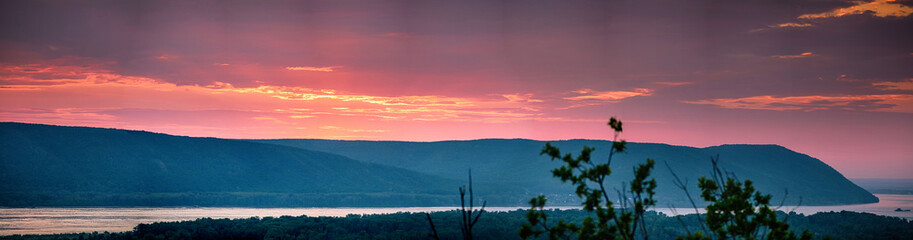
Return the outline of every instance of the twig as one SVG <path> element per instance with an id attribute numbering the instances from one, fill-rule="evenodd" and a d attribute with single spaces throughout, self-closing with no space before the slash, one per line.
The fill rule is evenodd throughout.
<path id="1" fill-rule="evenodd" d="M 679 222 L 685 230 L 687 235 L 685 236 L 691 235 L 690 229 L 687 226 L 681 216 L 671 204 L 668 204 L 668 206 Z"/>
<path id="2" fill-rule="evenodd" d="M 682 189 L 685 193 L 687 198 L 692 206 L 699 221 L 698 222 L 701 227 L 705 232 L 709 232 L 703 222 L 704 222 L 703 218 L 701 217 L 699 209 L 694 201 L 687 188 L 687 181 L 682 181 L 681 179 L 670 166 L 667 161 L 663 161 L 674 178 L 673 182 L 678 188 Z"/>
<path id="3" fill-rule="evenodd" d="M 431 218 L 430 213 L 426 212 L 425 211 L 426 216 L 431 228 L 432 232 L 429 236 L 436 240 L 440 240 L 438 233 L 436 230 L 435 226 Z"/>

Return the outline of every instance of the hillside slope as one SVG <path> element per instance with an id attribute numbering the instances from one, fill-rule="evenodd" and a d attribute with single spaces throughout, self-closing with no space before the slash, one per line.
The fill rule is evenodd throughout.
<path id="1" fill-rule="evenodd" d="M 618 155 L 612 164 L 611 188 L 621 189 L 621 182 L 632 179 L 633 166 L 649 157 L 657 160 L 657 167 L 654 172 L 658 185 L 658 198 L 662 207 L 668 204 L 687 206 L 683 191 L 674 187 L 671 175 L 666 163 L 680 176 L 688 181 L 693 198 L 699 198 L 697 179 L 702 176 L 708 176 L 711 168 L 710 157 L 719 155 L 721 168 L 736 174 L 739 178 L 752 180 L 758 189 L 773 196 L 774 202 L 778 203 L 785 197 L 787 205 L 829 205 L 877 202 L 877 198 L 851 182 L 829 166 L 817 159 L 776 145 L 727 145 L 703 148 L 647 143 L 628 143 L 628 153 Z M 550 170 L 560 165 L 538 154 L 546 142 L 521 139 L 491 139 L 464 141 L 418 142 L 310 140 L 305 139 L 257 140 L 261 142 L 329 152 L 369 162 L 399 167 L 451 179 L 460 179 L 463 175 L 459 169 L 472 168 L 479 195 L 501 193 L 501 188 L 487 187 L 485 183 L 509 184 L 527 194 L 551 194 L 552 198 L 572 195 L 572 187 L 552 177 Z M 551 141 L 564 152 L 577 155 L 584 146 L 596 147 L 593 158 L 606 161 L 611 142 L 598 140 Z"/>
<path id="2" fill-rule="evenodd" d="M 13 123 L 0 123 L 0 206 L 33 205 L 97 205 L 94 200 L 116 205 L 250 205 L 316 206 L 319 194 L 329 194 L 360 205 L 385 205 L 390 203 L 368 201 L 363 203 L 357 198 L 367 196 L 382 198 L 391 194 L 402 196 L 415 203 L 418 195 L 438 195 L 449 204 L 457 186 L 461 183 L 403 169 L 358 161 L 338 155 L 283 146 L 235 140 L 183 137 L 139 131 Z M 283 202 L 270 203 L 276 196 L 283 197 Z M 232 199 L 240 196 L 249 199 L 239 203 Z M 49 199 L 58 197 L 73 198 L 69 200 Z"/>
<path id="3" fill-rule="evenodd" d="M 309 140 L 236 140 L 183 137 L 139 131 L 13 123 L 0 123 L 0 206 L 349 206 L 438 206 L 459 204 L 455 188 L 465 183 L 467 169 L 472 169 L 477 198 L 487 200 L 490 206 L 525 206 L 529 198 L 539 194 L 547 194 L 554 205 L 576 204 L 571 186 L 552 177 L 549 171 L 559 165 L 538 154 L 545 142 L 520 139 L 492 139 L 468 141 L 419 142 Z M 668 163 L 677 174 L 688 180 L 693 197 L 697 197 L 697 178 L 710 172 L 710 157 L 720 155 L 721 167 L 743 179 L 751 179 L 762 192 L 773 194 L 776 203 L 785 196 L 788 204 L 823 205 L 875 202 L 877 198 L 852 183 L 821 161 L 776 145 L 729 145 L 701 148 L 645 143 L 629 143 L 629 153 L 622 154 L 614 161 L 610 189 L 621 189 L 621 182 L 631 179 L 633 166 L 649 157 L 659 161 L 653 175 L 657 178 L 660 206 L 687 206 L 683 192 L 673 186 L 670 172 L 663 163 Z M 551 142 L 567 153 L 577 154 L 583 146 L 595 147 L 594 159 L 605 160 L 611 141 L 569 140 Z"/>

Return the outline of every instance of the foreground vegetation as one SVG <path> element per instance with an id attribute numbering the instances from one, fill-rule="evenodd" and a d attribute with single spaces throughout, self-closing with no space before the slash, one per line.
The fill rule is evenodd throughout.
<path id="1" fill-rule="evenodd" d="M 569 153 L 562 154 L 560 149 L 547 143 L 540 154 L 550 156 L 553 161 L 562 161 L 564 165 L 551 171 L 553 176 L 576 186 L 576 195 L 584 200 L 583 210 L 597 217 L 587 216 L 579 224 L 562 219 L 548 224 L 549 216 L 544 210 L 547 198 L 541 195 L 530 200 L 531 207 L 527 214 L 528 222 L 521 227 L 519 234 L 524 239 L 546 236 L 550 239 L 620 239 L 625 240 L 648 239 L 652 233 L 648 228 L 645 213 L 658 202 L 654 198 L 658 182 L 650 176 L 656 161 L 650 158 L 634 167 L 634 179 L 629 182 L 620 182 L 621 190 L 616 189 L 618 203 L 613 203 L 608 178 L 613 172 L 611 166 L 615 155 L 627 152 L 627 141 L 618 138 L 623 131 L 622 122 L 613 117 L 607 124 L 615 132 L 607 161 L 593 160 L 591 156 L 594 148 L 584 146 L 577 158 Z M 675 239 L 689 240 L 746 239 L 810 240 L 814 235 L 806 230 L 799 233 L 791 230 L 789 224 L 778 219 L 776 211 L 769 207 L 771 196 L 756 190 L 750 180 L 741 181 L 734 173 L 720 168 L 718 156 L 711 159 L 711 177 L 698 178 L 701 198 L 710 203 L 706 207 L 706 215 L 696 215 L 700 228 L 692 232 L 683 219 L 677 218 L 687 234 L 676 234 Z M 687 179 L 682 180 L 667 163 L 667 167 L 675 179 L 675 185 L 684 192 L 695 210 L 699 208 L 689 193 Z M 464 234 L 464 238 L 472 239 L 471 235 Z"/>
<path id="2" fill-rule="evenodd" d="M 377 215 L 350 215 L 346 217 L 281 217 L 277 218 L 217 219 L 205 218 L 192 221 L 141 224 L 133 231 L 121 233 L 93 233 L 46 235 L 7 236 L 0 239 L 429 239 L 430 230 L 424 213 L 397 213 Z M 815 233 L 815 238 L 848 239 L 913 239 L 913 222 L 899 218 L 843 211 L 808 215 L 778 213 L 778 218 L 788 223 L 792 229 L 809 231 Z M 476 239 L 519 239 L 518 230 L 527 221 L 525 209 L 507 212 L 486 212 L 472 231 Z M 648 211 L 645 215 L 646 228 L 650 239 L 669 239 L 688 234 L 685 226 L 692 230 L 699 228 L 696 214 L 682 216 L 682 223 L 676 218 Z M 461 234 L 459 226 L 460 213 L 456 211 L 431 213 L 441 239 L 459 239 Z M 546 210 L 546 214 L 552 217 L 578 223 L 590 214 L 580 210 Z"/>

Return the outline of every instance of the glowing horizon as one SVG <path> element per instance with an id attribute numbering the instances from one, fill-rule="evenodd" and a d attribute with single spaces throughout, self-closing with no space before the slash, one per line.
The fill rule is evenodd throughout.
<path id="1" fill-rule="evenodd" d="M 190 2 L 116 3 L 43 2 L 1 2 L 0 69 L 0 121 L 140 130 L 185 136 L 245 139 L 299 138 L 424 141 L 517 138 L 544 140 L 612 138 L 604 122 L 614 116 L 625 122 L 625 140 L 703 147 L 725 144 L 778 144 L 824 161 L 848 177 L 913 178 L 913 95 L 913 41 L 911 7 L 908 2 L 881 0 L 863 2 L 793 3 L 801 8 L 764 2 L 724 3 L 581 2 L 577 4 L 549 2 L 508 3 L 476 2 L 373 3 L 313 2 L 264 4 L 223 3 L 216 9 Z"/>

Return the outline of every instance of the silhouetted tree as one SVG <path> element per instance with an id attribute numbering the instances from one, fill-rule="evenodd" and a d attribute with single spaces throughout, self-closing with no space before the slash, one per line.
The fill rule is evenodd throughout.
<path id="1" fill-rule="evenodd" d="M 469 184 L 468 188 L 464 186 L 459 187 L 461 206 L 460 212 L 461 216 L 460 221 L 460 229 L 464 240 L 473 240 L 472 229 L 478 221 L 484 211 L 487 201 L 483 201 L 481 208 L 478 210 L 474 210 L 474 195 L 472 185 L 471 169 L 469 171 L 468 178 Z M 432 231 L 428 236 L 436 239 L 440 239 L 430 214 L 426 212 L 426 216 Z M 469 196 L 469 206 L 467 211 L 465 197 L 468 189 Z"/>
<path id="2" fill-rule="evenodd" d="M 576 195 L 584 200 L 583 209 L 588 212 L 595 213 L 596 218 L 586 217 L 581 224 L 567 222 L 560 220 L 556 223 L 550 224 L 544 207 L 547 199 L 541 195 L 530 200 L 531 207 L 527 214 L 528 223 L 524 224 L 519 231 L 520 237 L 525 239 L 545 234 L 550 239 L 566 239 L 575 236 L 580 239 L 634 239 L 636 234 L 646 240 L 647 234 L 643 215 L 648 208 L 655 205 L 653 197 L 656 184 L 655 179 L 648 179 L 651 170 L 656 162 L 648 158 L 645 164 L 639 164 L 634 170 L 635 177 L 628 187 L 623 186 L 621 191 L 617 192 L 621 200 L 622 208 L 616 210 L 606 190 L 606 179 L 611 173 L 610 165 L 615 154 L 624 152 L 626 148 L 626 141 L 617 139 L 623 130 L 622 123 L 614 117 L 606 124 L 614 130 L 613 142 L 607 161 L 603 163 L 591 161 L 591 153 L 596 149 L 585 146 L 577 157 L 567 154 L 562 155 L 559 149 L 547 143 L 541 153 L 550 156 L 552 160 L 559 159 L 566 165 L 552 170 L 553 176 L 576 186 Z M 627 193 L 632 195 L 632 205 L 628 205 Z"/>
<path id="3" fill-rule="evenodd" d="M 633 239 L 638 236 L 645 239 L 650 235 L 646 230 L 644 214 L 648 208 L 657 204 L 653 197 L 657 182 L 653 179 L 647 180 L 656 161 L 648 158 L 645 164 L 639 164 L 634 170 L 634 178 L 626 188 L 623 183 L 622 190 L 617 192 L 621 200 L 621 208 L 616 210 L 605 189 L 606 179 L 611 173 L 610 165 L 614 155 L 625 151 L 625 141 L 617 139 L 622 130 L 622 123 L 613 117 L 607 124 L 615 131 L 608 159 L 605 163 L 592 162 L 590 158 L 593 148 L 585 147 L 577 157 L 567 154 L 562 155 L 559 149 L 547 143 L 541 153 L 550 156 L 552 160 L 559 159 L 566 164 L 551 171 L 553 176 L 576 186 L 576 195 L 584 200 L 583 209 L 588 212 L 595 213 L 596 219 L 587 216 L 580 224 L 566 222 L 562 219 L 555 223 L 549 223 L 545 208 L 546 198 L 541 195 L 530 200 L 531 207 L 527 214 L 527 222 L 519 230 L 519 236 L 525 239 L 545 234 L 550 239 L 569 239 L 575 236 L 579 239 Z M 769 208 L 770 195 L 763 194 L 755 190 L 750 180 L 740 181 L 731 173 L 725 173 L 718 167 L 718 158 L 711 158 L 712 168 L 711 178 L 701 177 L 698 185 L 702 192 L 701 197 L 710 203 L 706 208 L 707 213 L 703 216 L 697 214 L 702 230 L 691 234 L 683 220 L 677 218 L 688 233 L 676 239 L 811 239 L 812 235 L 805 230 L 800 236 L 789 230 L 788 223 L 777 220 L 776 212 Z M 687 195 L 687 183 L 683 181 L 673 172 L 676 186 L 684 190 Z M 629 206 L 627 194 L 631 194 L 633 204 Z M 689 201 L 697 208 L 689 194 Z M 712 232 L 705 236 L 704 231 Z"/>
<path id="4" fill-rule="evenodd" d="M 757 191 L 750 180 L 741 181 L 732 173 L 722 171 L 718 164 L 719 156 L 711 159 L 712 169 L 711 178 L 701 177 L 698 185 L 701 190 L 701 197 L 706 201 L 710 202 L 706 208 L 705 223 L 711 233 L 705 236 L 702 230 L 676 239 L 802 239 L 812 239 L 812 234 L 804 230 L 801 235 L 796 235 L 794 231 L 790 231 L 787 223 L 778 220 L 776 212 L 769 207 L 771 196 Z"/>

